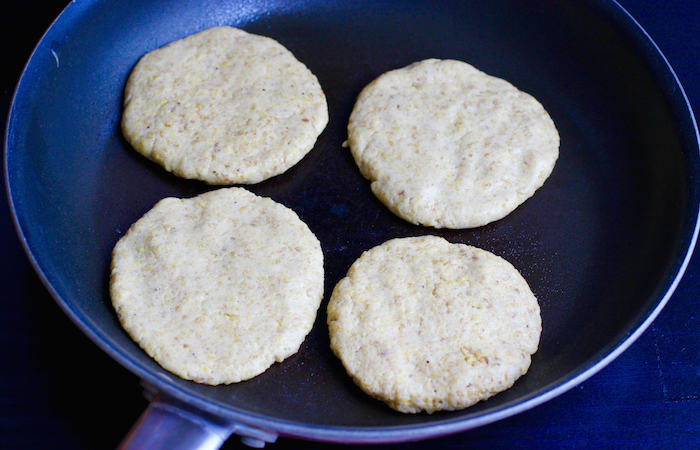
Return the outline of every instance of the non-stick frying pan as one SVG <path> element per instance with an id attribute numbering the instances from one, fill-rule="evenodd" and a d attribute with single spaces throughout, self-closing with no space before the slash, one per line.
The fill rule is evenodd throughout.
<path id="1" fill-rule="evenodd" d="M 23 243 L 41 278 L 64 311 L 97 345 L 142 379 L 156 397 L 124 445 L 135 444 L 217 447 L 231 432 L 246 436 L 250 445 L 261 445 L 280 435 L 323 441 L 365 443 L 417 440 L 465 430 L 510 416 L 553 398 L 593 375 L 629 346 L 648 326 L 668 300 L 683 273 L 697 238 L 699 156 L 697 127 L 684 94 L 669 65 L 641 28 L 615 2 L 598 0 L 478 1 L 298 0 L 76 0 L 65 9 L 38 44 L 18 85 L 8 120 L 5 164 L 9 199 Z M 330 122 L 311 153 L 287 173 L 247 188 L 293 208 L 322 241 L 326 264 L 326 297 L 360 253 L 390 238 L 432 233 L 489 250 L 511 261 L 527 280 L 541 303 L 544 331 L 530 370 L 511 389 L 461 412 L 403 415 L 359 392 L 329 349 L 324 303 L 315 326 L 298 353 L 252 380 L 228 386 L 208 387 L 179 379 L 158 366 L 121 330 L 106 291 L 111 248 L 133 222 L 165 196 L 189 197 L 213 188 L 198 182 L 179 179 L 134 152 L 119 131 L 123 87 L 130 70 L 144 53 L 204 28 L 225 24 L 274 38 L 287 47 L 317 75 L 329 99 Z M 549 111 L 562 135 L 561 156 L 550 179 L 531 199 L 501 221 L 472 230 L 439 230 L 411 225 L 394 216 L 374 197 L 343 143 L 350 112 L 359 91 L 379 74 L 427 58 L 459 59 L 507 80 L 539 99 Z"/>

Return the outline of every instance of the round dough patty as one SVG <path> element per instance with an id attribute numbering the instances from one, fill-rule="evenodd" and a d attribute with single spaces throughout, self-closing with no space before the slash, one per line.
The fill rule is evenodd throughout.
<path id="1" fill-rule="evenodd" d="M 327 308 L 332 350 L 342 361 L 348 373 L 362 390 L 400 412 L 409 413 L 463 409 L 507 389 L 529 369 L 532 354 L 537 351 L 541 330 L 541 321 L 538 303 L 524 279 L 510 263 L 492 253 L 462 244 L 453 244 L 437 236 L 393 239 L 364 253 L 351 267 L 346 277 L 336 285 Z"/>
<path id="2" fill-rule="evenodd" d="M 481 226 L 504 217 L 534 194 L 551 173 L 559 154 L 559 135 L 551 118 L 540 103 L 504 80 L 490 76 L 461 61 L 430 59 L 385 73 L 367 86 L 359 95 L 349 121 L 347 142 L 363 176 L 372 181 L 371 187 L 376 196 L 395 214 L 412 223 L 436 227 L 468 228 Z"/>
<path id="3" fill-rule="evenodd" d="M 166 198 L 162 200 L 132 226 L 113 249 L 110 290 L 113 305 L 125 330 L 147 353 L 166 369 L 185 379 L 212 385 L 242 381 L 260 374 L 276 361 L 280 362 L 296 352 L 312 327 L 323 296 L 323 256 L 319 241 L 293 211 L 270 199 L 257 196 L 241 188 L 224 188 L 189 199 Z"/>
<path id="4" fill-rule="evenodd" d="M 211 28 L 166 45 L 143 56 L 133 70 L 126 84 L 122 122 L 122 131 L 127 140 L 137 151 L 180 177 L 202 180 L 210 184 L 255 183 L 282 173 L 300 161 L 312 148 L 329 120 L 326 98 L 316 77 L 284 47 L 273 39 L 247 33 L 238 29 L 224 26 Z"/>

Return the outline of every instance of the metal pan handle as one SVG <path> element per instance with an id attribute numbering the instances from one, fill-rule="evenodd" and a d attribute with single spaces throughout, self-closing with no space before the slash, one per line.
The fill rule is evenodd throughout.
<path id="1" fill-rule="evenodd" d="M 231 434 L 241 434 L 241 442 L 253 448 L 263 448 L 267 442 L 276 442 L 277 434 L 249 427 L 239 423 L 226 421 L 195 410 L 191 407 L 173 398 L 157 393 L 152 396 L 151 402 L 119 446 L 118 450 L 218 450 Z M 151 397 L 147 391 L 151 390 L 146 385 L 146 396 Z"/>

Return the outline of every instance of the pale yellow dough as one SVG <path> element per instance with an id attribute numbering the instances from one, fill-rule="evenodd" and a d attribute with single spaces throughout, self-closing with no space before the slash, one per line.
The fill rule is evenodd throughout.
<path id="1" fill-rule="evenodd" d="M 328 121 L 328 110 L 325 96 L 315 75 L 288 50 L 273 39 L 248 33 L 236 28 L 223 26 L 209 29 L 176 41 L 143 56 L 133 70 L 125 86 L 124 111 L 121 124 L 124 136 L 134 149 L 180 177 L 202 180 L 210 184 L 255 183 L 282 173 L 300 161 L 312 148 Z"/>
<path id="2" fill-rule="evenodd" d="M 468 228 L 481 226 L 504 217 L 534 194 L 551 174 L 559 153 L 559 135 L 553 121 L 540 103 L 504 80 L 486 74 L 461 61 L 430 59 L 385 73 L 371 83 L 360 93 L 349 120 L 347 142 L 363 176 L 371 180 L 372 191 L 392 212 L 410 222 L 433 227 Z"/>
<path id="3" fill-rule="evenodd" d="M 358 386 L 369 395 L 379 399 L 400 412 L 411 413 L 463 409 L 507 389 L 529 369 L 532 354 L 537 350 L 541 332 L 540 308 L 526 281 L 510 263 L 492 253 L 462 244 L 452 244 L 439 236 L 393 239 L 364 253 L 350 268 L 346 277 L 336 285 L 328 305 L 328 322 L 332 348 Z"/>
<path id="4" fill-rule="evenodd" d="M 159 202 L 130 228 L 114 247 L 111 271 L 110 294 L 120 322 L 131 337 L 153 358 L 166 369 L 185 379 L 213 385 L 238 382 L 256 376 L 296 352 L 313 326 L 323 296 L 324 280 L 323 257 L 319 241 L 293 211 L 271 199 L 257 196 L 242 188 L 223 188 L 188 199 L 166 198 Z"/>

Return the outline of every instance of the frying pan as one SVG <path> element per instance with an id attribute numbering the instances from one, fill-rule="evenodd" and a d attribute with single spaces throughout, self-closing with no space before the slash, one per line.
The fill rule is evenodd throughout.
<path id="1" fill-rule="evenodd" d="M 649 37 L 617 3 L 601 0 L 479 1 L 298 0 L 77 0 L 68 5 L 40 41 L 25 68 L 11 105 L 5 139 L 5 174 L 10 204 L 21 240 L 37 272 L 62 309 L 101 349 L 142 379 L 153 400 L 124 442 L 123 447 L 217 448 L 231 433 L 240 434 L 249 445 L 261 446 L 279 436 L 344 443 L 383 443 L 425 439 L 477 427 L 524 411 L 557 396 L 593 375 L 620 354 L 645 330 L 668 301 L 688 263 L 698 234 L 699 164 L 698 131 L 690 106 L 674 73 Z M 329 101 L 330 121 L 313 150 L 289 172 L 247 188 L 293 208 L 321 240 L 325 258 L 326 297 L 361 252 L 394 237 L 433 234 L 486 249 L 506 258 L 524 275 L 541 304 L 544 331 L 529 372 L 507 391 L 460 412 L 403 415 L 359 392 L 329 348 L 324 301 L 315 325 L 298 353 L 252 380 L 228 386 L 204 386 L 177 378 L 149 358 L 122 330 L 112 309 L 107 290 L 111 249 L 132 223 L 165 196 L 193 197 L 214 187 L 177 178 L 133 152 L 119 131 L 123 87 L 131 69 L 143 54 L 176 39 L 215 25 L 230 25 L 273 38 L 287 47 L 318 76 Z M 439 230 L 411 225 L 394 216 L 374 197 L 342 143 L 346 138 L 346 123 L 358 92 L 379 74 L 427 58 L 459 59 L 507 80 L 542 101 L 556 123 L 562 138 L 560 158 L 550 178 L 536 194 L 504 219 L 474 230 Z"/>

